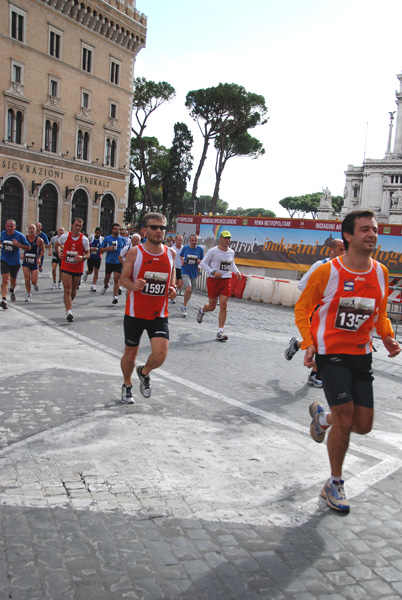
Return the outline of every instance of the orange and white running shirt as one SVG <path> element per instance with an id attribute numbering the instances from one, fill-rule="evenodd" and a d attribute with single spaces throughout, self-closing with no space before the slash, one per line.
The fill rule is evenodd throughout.
<path id="1" fill-rule="evenodd" d="M 374 326 L 382 339 L 388 335 L 393 335 L 392 327 L 387 315 L 388 271 L 383 265 L 371 259 L 371 268 L 365 272 L 351 271 L 345 267 L 340 256 L 316 269 L 312 274 L 305 289 L 295 306 L 295 318 L 296 324 L 303 338 L 302 346 L 303 350 L 314 343 L 318 354 L 366 354 L 372 352 L 372 339 Z M 310 323 L 310 317 L 318 303 L 320 306 L 314 314 Z"/>
<path id="2" fill-rule="evenodd" d="M 148 253 L 142 245 L 137 245 L 138 252 L 134 262 L 132 278 L 134 282 L 138 279 L 145 279 L 147 283 L 141 291 L 130 291 L 127 295 L 125 314 L 130 316 L 148 320 L 168 316 L 168 290 L 174 265 L 173 253 L 171 249 L 165 246 L 160 254 L 156 255 Z"/>

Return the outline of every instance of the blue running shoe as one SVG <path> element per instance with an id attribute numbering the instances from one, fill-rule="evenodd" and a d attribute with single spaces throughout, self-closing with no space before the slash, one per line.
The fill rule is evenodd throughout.
<path id="1" fill-rule="evenodd" d="M 325 412 L 324 408 L 320 402 L 316 401 L 309 406 L 309 412 L 312 419 L 310 430 L 310 434 L 313 440 L 318 443 L 322 443 L 325 437 L 326 429 L 322 427 L 319 423 L 319 415 Z"/>
<path id="2" fill-rule="evenodd" d="M 297 338 L 293 337 L 289 340 L 289 344 L 284 353 L 286 360 L 290 361 L 297 352 L 299 350 L 298 346 L 298 342 Z"/>
<path id="3" fill-rule="evenodd" d="M 345 513 L 349 513 L 350 507 L 348 500 L 346 498 L 344 490 L 344 481 L 341 479 L 331 483 L 329 479 L 325 484 L 321 491 L 321 496 L 326 499 L 327 505 L 332 509 Z"/>

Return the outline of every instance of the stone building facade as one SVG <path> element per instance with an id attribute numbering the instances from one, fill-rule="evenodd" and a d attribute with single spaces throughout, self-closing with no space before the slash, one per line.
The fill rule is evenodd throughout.
<path id="1" fill-rule="evenodd" d="M 349 212 L 358 208 L 365 208 L 373 210 L 376 214 L 379 223 L 402 224 L 402 73 L 397 76 L 399 83 L 399 91 L 396 91 L 396 111 L 390 112 L 390 120 L 387 149 L 383 159 L 366 159 L 362 166 L 349 165 L 345 172 L 346 180 L 344 194 L 345 200 L 341 214 L 342 218 Z M 395 134 L 393 137 L 394 122 L 396 121 Z"/>
<path id="2" fill-rule="evenodd" d="M 25 233 L 28 223 L 41 221 L 46 234 L 60 226 L 69 229 L 72 217 L 78 216 L 84 219 L 84 230 L 91 233 L 99 224 L 107 234 L 113 221 L 123 222 L 128 196 L 133 80 L 136 54 L 145 47 L 147 21 L 145 16 L 137 11 L 134 0 L 3 0 L 0 4 L 0 48 L 3 66 L 0 72 L 1 105 L 0 132 L 0 205 L 2 230 L 6 219 L 13 218 L 17 223 L 17 228 Z"/>

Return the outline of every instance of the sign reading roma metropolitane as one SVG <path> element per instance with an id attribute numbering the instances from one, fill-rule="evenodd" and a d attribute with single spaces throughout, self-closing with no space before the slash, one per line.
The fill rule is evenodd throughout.
<path id="1" fill-rule="evenodd" d="M 341 221 L 328 221 L 309 219 L 266 218 L 252 217 L 226 217 L 188 216 L 180 215 L 177 220 L 177 233 L 184 235 L 184 242 L 187 243 L 189 235 L 196 232 L 199 237 L 199 243 L 209 248 L 217 245 L 220 233 L 228 229 L 232 235 L 230 247 L 236 252 L 236 264 L 287 270 L 307 271 L 314 262 L 329 256 L 329 247 L 332 240 L 341 238 Z M 391 275 L 402 276 L 402 225 L 379 224 L 379 233 L 377 246 L 372 255 L 374 259 L 384 264 L 389 270 Z"/>

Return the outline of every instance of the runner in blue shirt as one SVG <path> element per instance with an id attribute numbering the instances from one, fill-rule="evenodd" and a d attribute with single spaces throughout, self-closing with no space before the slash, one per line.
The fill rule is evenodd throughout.
<path id="1" fill-rule="evenodd" d="M 87 262 L 87 270 L 83 277 L 83 281 L 86 282 L 89 274 L 90 276 L 94 271 L 93 279 L 91 287 L 91 292 L 96 292 L 96 285 L 99 271 L 101 264 L 100 248 L 102 243 L 104 239 L 102 236 L 102 231 L 100 227 L 96 227 L 94 234 L 89 237 L 90 249 L 90 256 Z"/>
<path id="2" fill-rule="evenodd" d="M 45 247 L 45 248 L 49 248 L 50 244 L 49 240 L 47 236 L 42 230 L 42 225 L 39 221 L 37 224 L 36 222 L 36 232 L 39 237 L 43 240 Z M 42 255 L 41 260 L 41 262 L 39 266 L 39 272 L 42 272 L 43 268 L 44 255 Z"/>
<path id="3" fill-rule="evenodd" d="M 197 235 L 194 234 L 189 236 L 189 245 L 184 246 L 180 253 L 181 261 L 182 259 L 181 275 L 183 282 L 183 286 L 185 290 L 183 304 L 181 308 L 181 316 L 185 318 L 187 315 L 187 305 L 195 288 L 196 280 L 198 276 L 199 265 L 204 256 L 203 249 L 197 245 L 198 239 Z"/>
<path id="4" fill-rule="evenodd" d="M 120 277 L 122 269 L 122 265 L 119 260 L 120 253 L 125 245 L 125 239 L 120 234 L 120 226 L 117 222 L 112 225 L 112 230 L 111 234 L 105 237 L 100 248 L 100 254 L 107 252 L 105 263 L 105 273 L 104 286 L 101 292 L 102 296 L 108 289 L 112 271 L 114 274 L 114 296 L 111 304 L 117 304 L 120 284 Z"/>
<path id="5" fill-rule="evenodd" d="M 30 244 L 23 234 L 16 230 L 16 222 L 10 218 L 5 225 L 6 229 L 1 232 L 1 272 L 2 278 L 1 291 L 2 299 L 0 305 L 4 309 L 8 308 L 6 299 L 8 286 L 11 278 L 10 295 L 11 301 L 16 301 L 15 290 L 17 281 L 17 277 L 21 262 L 20 250 L 30 250 Z"/>

